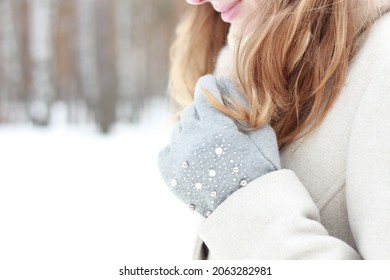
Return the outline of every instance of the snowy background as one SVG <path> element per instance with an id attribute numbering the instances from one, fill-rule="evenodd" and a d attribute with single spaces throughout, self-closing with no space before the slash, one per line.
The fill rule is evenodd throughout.
<path id="1" fill-rule="evenodd" d="M 135 267 L 149 261 L 159 266 L 164 262 L 191 261 L 195 238 L 201 219 L 197 213 L 189 212 L 185 204 L 174 197 L 161 179 L 157 166 L 157 154 L 168 142 L 170 130 L 166 95 L 169 50 L 177 23 L 187 4 L 182 0 L 0 0 L 0 280 L 25 279 L 114 279 L 123 266 Z"/>
<path id="2" fill-rule="evenodd" d="M 35 128 L 30 125 L 0 125 L 0 214 L 1 230 L 0 246 L 1 266 L 0 279 L 113 279 L 120 267 L 151 262 L 190 260 L 198 227 L 202 221 L 196 212 L 192 212 L 171 194 L 158 173 L 157 162 L 158 151 L 168 142 L 170 128 L 166 121 L 166 111 L 158 105 L 146 112 L 138 125 L 117 124 L 110 135 L 103 135 L 92 125 L 71 126 L 65 123 L 66 112 L 61 104 L 57 104 L 51 128 Z"/>

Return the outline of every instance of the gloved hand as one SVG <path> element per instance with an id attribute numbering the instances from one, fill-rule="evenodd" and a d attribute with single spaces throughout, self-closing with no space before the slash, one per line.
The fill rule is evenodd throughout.
<path id="1" fill-rule="evenodd" d="M 183 111 L 180 121 L 174 128 L 171 138 L 171 143 L 161 151 L 158 158 L 159 168 L 164 179 L 174 194 L 187 204 L 191 210 L 195 210 L 205 217 L 209 216 L 227 197 L 240 188 L 245 186 L 251 181 L 269 172 L 280 169 L 280 161 L 276 138 L 273 129 L 267 125 L 254 131 L 240 131 L 232 119 L 216 109 L 210 104 L 202 93 L 202 89 L 207 89 L 222 104 L 222 95 L 227 95 L 237 102 L 240 94 L 231 82 L 224 78 L 218 79 L 211 75 L 200 77 L 195 90 L 194 102 Z"/>

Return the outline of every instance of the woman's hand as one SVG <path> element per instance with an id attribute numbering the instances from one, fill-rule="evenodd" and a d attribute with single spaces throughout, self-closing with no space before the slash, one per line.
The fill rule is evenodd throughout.
<path id="1" fill-rule="evenodd" d="M 174 194 L 187 204 L 191 210 L 195 210 L 205 217 L 209 216 L 227 197 L 240 188 L 245 186 L 251 181 L 267 173 L 280 169 L 280 162 L 276 138 L 273 129 L 268 125 L 254 131 L 240 131 L 233 119 L 220 112 L 209 103 L 202 92 L 202 89 L 207 89 L 222 104 L 222 95 L 227 95 L 236 99 L 240 94 L 234 86 L 227 79 L 218 79 L 210 74 L 199 79 L 195 91 L 194 102 L 183 111 L 180 121 L 175 127 L 173 131 L 170 144 L 160 152 L 158 160 L 161 174 Z"/>

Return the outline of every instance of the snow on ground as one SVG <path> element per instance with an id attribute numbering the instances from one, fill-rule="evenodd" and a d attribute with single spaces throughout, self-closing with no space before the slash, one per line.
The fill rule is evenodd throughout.
<path id="1" fill-rule="evenodd" d="M 145 262 L 177 261 L 190 260 L 198 227 L 202 223 L 198 213 L 188 211 L 186 206 L 171 194 L 159 174 L 157 167 L 157 153 L 169 141 L 169 130 L 161 121 L 161 117 L 137 126 L 117 125 L 112 134 L 107 136 L 98 134 L 92 126 L 71 126 L 56 123 L 52 128 L 35 128 L 29 125 L 17 126 L 0 126 L 0 264 L 0 279 L 114 279 L 118 274 L 118 270 L 125 265 L 132 267 Z"/>

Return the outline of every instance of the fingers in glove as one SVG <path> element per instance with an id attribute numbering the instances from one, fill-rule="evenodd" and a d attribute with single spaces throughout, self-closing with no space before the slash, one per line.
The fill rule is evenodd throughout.
<path id="1" fill-rule="evenodd" d="M 234 124 L 234 121 L 229 117 L 223 113 L 218 110 L 209 102 L 204 94 L 204 90 L 207 90 L 219 103 L 223 104 L 223 102 L 219 86 L 218 85 L 218 81 L 215 76 L 211 75 L 207 75 L 200 78 L 198 82 L 195 90 L 194 103 L 199 116 L 200 122 L 211 122 L 209 123 L 219 122 L 219 123 L 223 122 L 231 124 Z"/>
<path id="2" fill-rule="evenodd" d="M 269 161 L 269 163 L 273 166 L 275 170 L 281 169 L 278 147 L 276 135 L 274 131 L 270 125 L 266 125 L 261 128 L 246 133 L 251 141 L 253 142 L 265 159 Z"/>
<path id="3" fill-rule="evenodd" d="M 175 145 L 179 140 L 182 133 L 182 126 L 181 122 L 178 122 L 174 127 L 171 134 L 170 143 L 171 145 Z"/>
<path id="4" fill-rule="evenodd" d="M 222 94 L 228 97 L 229 99 L 245 108 L 247 111 L 249 107 L 248 108 L 247 102 L 244 96 L 241 91 L 239 91 L 236 85 L 230 80 L 222 76 L 219 80 L 220 89 Z"/>
<path id="5" fill-rule="evenodd" d="M 158 157 L 158 167 L 160 171 L 165 170 L 167 170 L 167 164 L 169 163 L 168 159 L 170 152 L 170 146 L 168 145 L 159 152 Z M 169 180 L 166 178 L 165 174 L 161 173 L 161 174 L 165 181 Z"/>
<path id="6" fill-rule="evenodd" d="M 194 104 L 192 104 L 187 107 L 184 110 L 181 115 L 180 120 L 182 130 L 188 130 L 192 129 L 197 125 L 199 121 L 199 117 Z"/>

